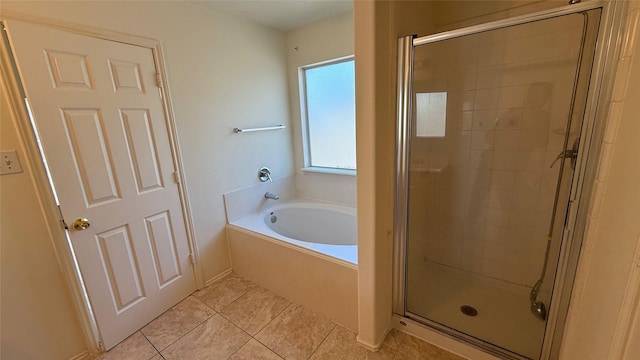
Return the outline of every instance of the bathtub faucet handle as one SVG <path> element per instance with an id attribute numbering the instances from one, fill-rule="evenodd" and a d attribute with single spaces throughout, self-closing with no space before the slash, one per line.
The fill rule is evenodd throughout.
<path id="1" fill-rule="evenodd" d="M 263 167 L 259 169 L 259 177 L 260 181 L 265 182 L 270 181 L 268 182 L 272 182 L 272 179 L 270 174 L 270 170 L 267 167 Z"/>
<path id="2" fill-rule="evenodd" d="M 264 196 L 266 199 L 270 199 L 277 200 L 279 199 L 279 195 L 270 192 L 266 192 Z"/>

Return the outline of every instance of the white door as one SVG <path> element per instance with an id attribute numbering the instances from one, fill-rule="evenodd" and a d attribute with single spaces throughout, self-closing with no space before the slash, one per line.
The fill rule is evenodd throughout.
<path id="1" fill-rule="evenodd" d="M 178 188 L 174 176 L 174 164 L 169 134 L 159 90 L 156 85 L 156 70 L 152 51 L 147 48 L 75 34 L 29 23 L 9 21 L 7 26 L 11 44 L 32 110 L 64 216 L 69 228 L 69 234 L 99 327 L 105 347 L 110 348 L 194 291 L 196 286 Z M 90 226 L 84 230 L 73 228 L 74 220 L 87 218 Z"/>

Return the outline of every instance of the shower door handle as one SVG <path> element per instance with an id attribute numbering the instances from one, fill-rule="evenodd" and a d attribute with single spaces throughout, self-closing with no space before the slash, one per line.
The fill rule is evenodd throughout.
<path id="1" fill-rule="evenodd" d="M 574 142 L 572 149 L 568 149 L 561 152 L 553 161 L 550 166 L 551 169 L 554 166 L 556 162 L 563 158 L 567 158 L 571 159 L 571 166 L 573 170 L 575 170 L 577 159 L 580 140 L 579 136 Z"/>

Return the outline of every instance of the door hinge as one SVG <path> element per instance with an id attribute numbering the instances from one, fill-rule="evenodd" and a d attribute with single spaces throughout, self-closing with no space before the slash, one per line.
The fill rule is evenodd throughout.
<path id="1" fill-rule="evenodd" d="M 574 202 L 570 200 L 568 203 L 566 212 L 565 221 L 565 229 L 568 231 L 573 231 L 575 224 L 576 215 L 572 213 Z"/>
<path id="2" fill-rule="evenodd" d="M 161 74 L 157 73 L 155 76 L 156 80 L 156 84 L 158 88 L 162 88 L 163 86 L 163 80 Z"/>
<path id="3" fill-rule="evenodd" d="M 65 220 L 64 219 L 60 204 L 59 206 L 58 204 L 57 207 L 57 208 L 60 221 L 61 225 L 64 231 L 69 229 L 67 224 Z"/>
<path id="4" fill-rule="evenodd" d="M 175 183 L 179 184 L 180 182 L 180 178 L 179 173 L 180 172 L 176 171 L 172 174 L 174 175 L 174 179 Z"/>
<path id="5" fill-rule="evenodd" d="M 189 263 L 193 266 L 195 265 L 195 262 L 193 254 L 189 254 L 188 259 L 189 259 Z"/>

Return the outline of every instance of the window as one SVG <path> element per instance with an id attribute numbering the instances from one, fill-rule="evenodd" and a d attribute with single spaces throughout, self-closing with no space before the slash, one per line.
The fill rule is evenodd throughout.
<path id="1" fill-rule="evenodd" d="M 302 116 L 305 153 L 305 168 L 317 168 L 346 169 L 356 170 L 355 121 L 355 87 L 354 64 L 353 57 L 301 68 L 300 73 L 302 82 L 301 91 Z"/>
<path id="2" fill-rule="evenodd" d="M 434 92 L 432 93 L 416 93 L 416 137 L 445 137 L 446 120 L 447 92 Z"/>

